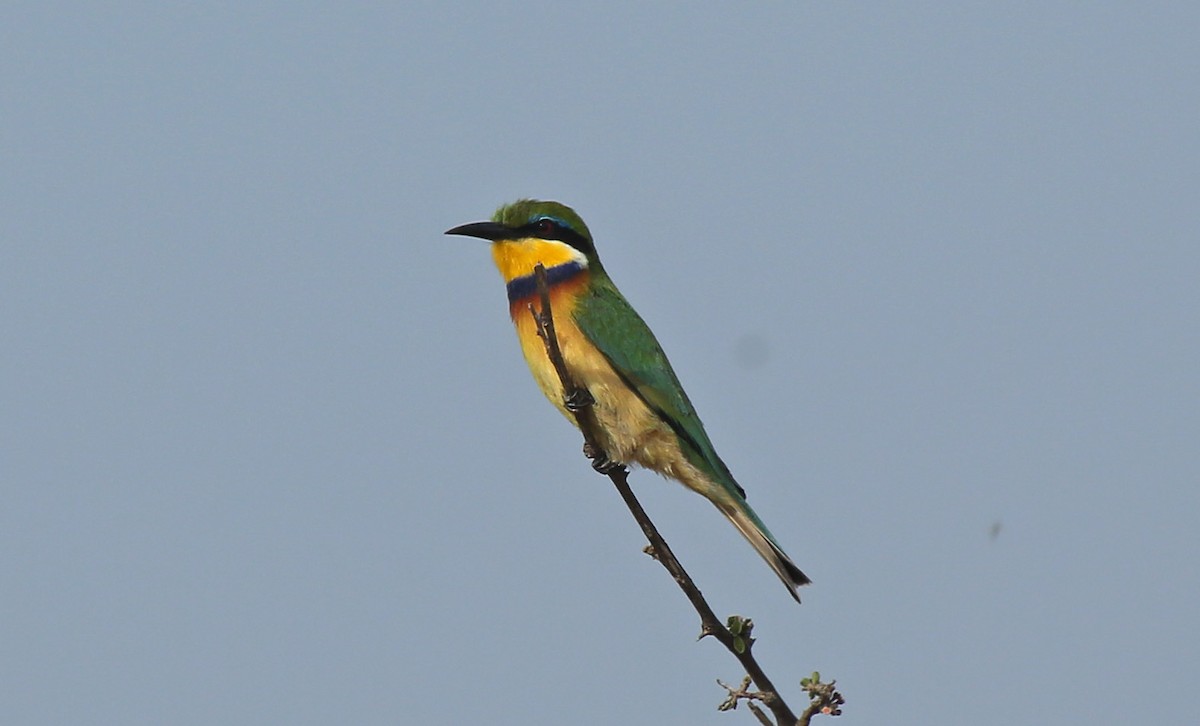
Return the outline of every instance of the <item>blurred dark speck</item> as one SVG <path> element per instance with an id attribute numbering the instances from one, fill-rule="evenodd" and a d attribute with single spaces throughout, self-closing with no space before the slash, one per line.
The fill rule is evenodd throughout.
<path id="1" fill-rule="evenodd" d="M 1002 522 L 998 520 L 991 525 L 989 534 L 992 541 L 995 541 L 998 537 L 1002 529 Z"/>
<path id="2" fill-rule="evenodd" d="M 764 366 L 769 360 L 771 353 L 769 344 L 765 336 L 755 333 L 745 333 L 736 340 L 734 352 L 737 364 L 745 369 L 755 369 Z"/>

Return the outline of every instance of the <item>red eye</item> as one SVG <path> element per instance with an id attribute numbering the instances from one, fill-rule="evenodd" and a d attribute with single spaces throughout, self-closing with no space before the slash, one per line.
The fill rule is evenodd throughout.
<path id="1" fill-rule="evenodd" d="M 549 234 L 555 231 L 555 226 L 552 220 L 546 219 L 541 219 L 536 224 L 536 230 L 541 234 Z"/>

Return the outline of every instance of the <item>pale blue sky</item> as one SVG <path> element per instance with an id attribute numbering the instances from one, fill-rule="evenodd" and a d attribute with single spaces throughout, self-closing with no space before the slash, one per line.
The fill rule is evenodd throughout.
<path id="1" fill-rule="evenodd" d="M 508 321 L 503 287 L 483 243 L 441 234 L 522 195 L 570 203 L 588 221 L 608 270 L 657 333 L 721 452 L 780 541 L 815 582 L 797 607 L 737 533 L 704 501 L 653 475 L 635 472 L 633 486 L 717 611 L 754 617 L 763 665 L 799 706 L 798 679 L 815 669 L 838 679 L 849 702 L 839 724 L 1191 723 L 1200 709 L 1200 324 L 1200 57 L 1196 3 L 735 3 L 725 9 L 609 2 L 586 11 L 557 4 L 15 3 L 0 8 L 0 583 L 0 723 L 29 724 L 753 723 L 749 713 L 719 714 L 717 679 L 738 680 L 736 662 L 713 642 L 696 643 L 697 619 L 664 571 L 639 552 L 644 543 L 615 492 L 579 455 L 579 437 L 535 391 Z"/>

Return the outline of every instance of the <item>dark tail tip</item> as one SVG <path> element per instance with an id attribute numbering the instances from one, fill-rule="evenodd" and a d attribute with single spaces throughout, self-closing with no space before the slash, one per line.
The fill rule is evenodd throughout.
<path id="1" fill-rule="evenodd" d="M 784 559 L 783 564 L 790 582 L 789 592 L 798 603 L 802 602 L 796 589 L 802 586 L 811 584 L 811 579 L 806 575 L 788 559 Z"/>

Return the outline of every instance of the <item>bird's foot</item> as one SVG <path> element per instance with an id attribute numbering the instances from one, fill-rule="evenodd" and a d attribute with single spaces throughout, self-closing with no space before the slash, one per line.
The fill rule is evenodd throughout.
<path id="1" fill-rule="evenodd" d="M 595 400 L 586 388 L 575 388 L 564 398 L 564 406 L 573 413 L 577 413 L 581 410 L 593 405 Z"/>
<path id="2" fill-rule="evenodd" d="M 590 443 L 585 443 L 583 449 L 584 454 L 590 459 L 593 469 L 602 474 L 607 475 L 614 471 L 621 468 L 623 464 L 619 462 L 611 460 L 604 451 L 592 446 Z"/>

